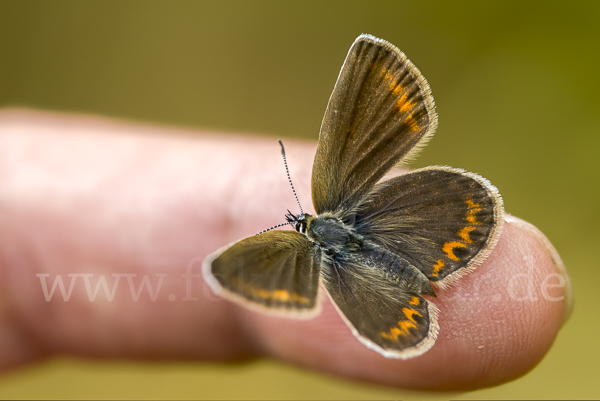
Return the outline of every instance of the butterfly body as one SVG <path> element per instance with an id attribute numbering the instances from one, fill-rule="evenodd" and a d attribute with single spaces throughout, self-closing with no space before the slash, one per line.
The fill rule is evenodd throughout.
<path id="1" fill-rule="evenodd" d="M 444 289 L 480 265 L 492 250 L 500 234 L 503 221 L 502 200 L 496 188 L 481 176 L 451 167 L 435 166 L 419 169 L 379 182 L 394 165 L 408 161 L 432 136 L 437 124 L 434 102 L 426 80 L 402 52 L 388 42 L 369 35 L 361 35 L 354 42 L 343 65 L 323 119 L 312 175 L 312 198 L 316 215 L 305 213 L 295 215 L 288 211 L 286 222 L 296 230 L 271 230 L 234 242 L 206 257 L 203 266 L 205 280 L 216 293 L 257 311 L 293 317 L 312 317 L 319 311 L 318 287 L 322 284 L 327 294 L 352 332 L 363 344 L 387 357 L 405 359 L 420 355 L 432 347 L 439 331 L 437 320 L 438 310 L 425 296 L 435 297 L 434 286 Z"/>
<path id="2" fill-rule="evenodd" d="M 416 295 L 426 294 L 432 296 L 436 296 L 428 278 L 415 267 L 394 253 L 365 239 L 352 225 L 345 224 L 341 219 L 330 216 L 313 216 L 309 214 L 302 214 L 298 216 L 289 215 L 288 219 L 292 222 L 301 222 L 294 226 L 299 233 L 304 234 L 311 243 L 320 253 L 324 261 L 323 265 L 335 267 L 344 265 L 353 261 L 368 269 L 376 269 L 381 271 L 385 278 Z"/>

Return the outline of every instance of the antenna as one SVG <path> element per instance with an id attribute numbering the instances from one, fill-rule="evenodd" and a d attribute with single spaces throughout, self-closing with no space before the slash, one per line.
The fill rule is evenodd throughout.
<path id="1" fill-rule="evenodd" d="M 286 159 L 285 150 L 283 144 L 281 140 L 279 140 L 279 143 L 281 147 L 283 160 L 284 162 L 285 167 L 288 179 L 300 209 L 302 215 L 304 213 L 298 198 L 294 187 L 290 176 L 288 167 Z"/>
<path id="2" fill-rule="evenodd" d="M 267 229 L 260 232 L 255 235 L 258 235 L 267 232 L 279 227 L 286 225 L 290 225 L 293 223 L 289 222 L 285 222 L 287 223 L 283 223 L 279 224 Z"/>
<path id="3" fill-rule="evenodd" d="M 285 150 L 281 140 L 278 140 L 282 150 L 282 155 L 288 179 L 295 197 L 299 206 L 302 215 L 304 213 L 298 198 L 290 176 L 285 153 Z M 256 234 L 257 235 L 267 232 L 279 227 L 286 225 L 294 225 L 294 221 L 289 221 L 289 219 L 286 223 L 282 223 L 271 227 Z M 286 218 L 289 216 L 293 216 L 288 209 L 288 214 Z"/>

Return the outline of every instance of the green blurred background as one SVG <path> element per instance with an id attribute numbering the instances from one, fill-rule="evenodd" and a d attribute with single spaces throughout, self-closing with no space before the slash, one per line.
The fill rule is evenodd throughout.
<path id="1" fill-rule="evenodd" d="M 198 363 L 89 362 L 64 359 L 53 360 L 0 377 L 0 398 L 95 398 L 354 399 L 371 398 L 422 399 L 600 398 L 598 320 L 600 271 L 595 253 L 600 239 L 600 156 L 600 2 L 400 2 L 146 1 L 0 1 L 0 106 L 21 106 L 49 110 L 81 112 L 152 123 L 316 140 L 325 106 L 349 46 L 358 34 L 365 32 L 387 39 L 402 49 L 430 81 L 441 122 L 436 136 L 413 165 L 446 164 L 478 172 L 491 180 L 501 190 L 507 211 L 536 224 L 556 246 L 569 270 L 576 294 L 576 310 L 544 360 L 530 374 L 506 385 L 470 393 L 433 395 L 351 383 L 270 361 L 233 366 Z"/>

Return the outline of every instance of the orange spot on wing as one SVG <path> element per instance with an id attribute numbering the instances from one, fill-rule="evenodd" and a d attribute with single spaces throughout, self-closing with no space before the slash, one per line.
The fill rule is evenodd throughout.
<path id="1" fill-rule="evenodd" d="M 408 334 L 408 329 L 411 328 L 416 328 L 417 326 L 413 323 L 409 321 L 401 321 L 399 324 L 400 328 Z"/>
<path id="2" fill-rule="evenodd" d="M 279 301 L 288 302 L 297 302 L 307 304 L 311 303 L 310 302 L 309 298 L 300 295 L 296 293 L 291 293 L 288 291 L 283 289 L 270 291 L 263 289 L 256 289 L 252 291 L 254 295 L 264 299 L 271 299 Z"/>
<path id="3" fill-rule="evenodd" d="M 418 297 L 413 297 L 409 302 L 409 304 L 414 305 L 419 305 L 420 303 L 420 301 Z"/>
<path id="4" fill-rule="evenodd" d="M 480 212 L 482 209 L 480 204 L 474 203 L 471 199 L 467 199 L 466 202 L 468 206 L 467 215 L 466 213 L 465 219 L 471 224 L 475 225 L 482 224 L 479 220 L 478 222 L 476 218 L 476 213 Z"/>
<path id="5" fill-rule="evenodd" d="M 418 327 L 412 322 L 407 320 L 403 320 L 398 322 L 398 327 L 392 327 L 389 331 L 385 332 L 380 332 L 379 334 L 381 337 L 389 339 L 394 341 L 398 341 L 398 336 L 407 336 L 409 333 L 409 328 L 414 328 Z"/>
<path id="6" fill-rule="evenodd" d="M 482 210 L 481 205 L 472 201 L 472 199 L 468 198 L 465 201 L 468 207 L 465 217 L 465 219 L 470 225 L 465 226 L 457 232 L 462 241 L 463 242 L 453 241 L 446 242 L 443 246 L 443 250 L 448 258 L 455 261 L 461 260 L 454 254 L 454 248 L 468 248 L 467 244 L 475 242 L 470 237 L 470 233 L 475 229 L 474 225 L 482 224 L 483 223 L 477 220 L 476 214 Z M 434 277 L 438 275 L 440 269 L 444 266 L 442 260 L 438 260 L 438 264 L 434 265 L 434 271 L 432 274 Z"/>
<path id="7" fill-rule="evenodd" d="M 419 125 L 417 121 L 413 116 L 414 115 L 409 115 L 405 120 L 405 124 L 411 129 L 409 130 L 415 131 L 419 129 Z"/>
<path id="8" fill-rule="evenodd" d="M 436 265 L 434 265 L 434 270 L 432 274 L 433 277 L 437 277 L 439 273 L 439 271 L 443 268 L 445 263 L 444 262 L 442 259 L 439 259 Z"/>
<path id="9" fill-rule="evenodd" d="M 405 94 L 401 96 L 397 103 L 400 113 L 404 113 L 410 110 L 414 107 L 414 103 L 408 101 L 408 93 L 405 93 Z"/>
<path id="10" fill-rule="evenodd" d="M 379 334 L 381 337 L 396 341 L 398 340 L 398 338 L 401 334 L 404 335 L 400 329 L 396 327 L 392 327 L 388 332 L 380 332 Z"/>
<path id="11" fill-rule="evenodd" d="M 413 315 L 418 315 L 416 316 L 422 317 L 422 315 L 418 312 L 412 309 L 406 308 L 401 309 L 406 316 L 412 323 L 416 324 L 416 322 L 413 317 Z"/>
<path id="12" fill-rule="evenodd" d="M 392 88 L 392 94 L 395 96 L 399 96 L 405 89 L 406 88 L 399 84 Z"/>
<path id="13" fill-rule="evenodd" d="M 285 290 L 273 290 L 271 294 L 271 298 L 278 300 L 285 301 L 289 301 L 292 297 L 292 296 L 289 291 Z"/>
<path id="14" fill-rule="evenodd" d="M 471 208 L 480 207 L 481 205 L 477 203 L 477 204 L 473 202 L 469 197 L 468 199 L 467 197 L 466 202 L 469 208 Z"/>
<path id="15" fill-rule="evenodd" d="M 467 245 L 463 243 L 456 241 L 448 241 L 450 242 L 446 242 L 443 246 L 443 250 L 448 258 L 455 261 L 459 261 L 460 259 L 456 256 L 455 256 L 453 252 L 455 248 L 467 248 Z"/>
<path id="16" fill-rule="evenodd" d="M 465 227 L 458 231 L 458 235 L 467 243 L 473 243 L 469 235 L 470 232 L 476 228 L 472 226 L 465 226 Z"/>
<path id="17" fill-rule="evenodd" d="M 374 64 L 374 68 L 379 68 L 380 70 L 380 75 L 384 80 L 389 81 L 393 81 L 395 77 L 395 75 L 386 68 L 385 67 L 381 67 L 379 63 L 375 63 L 377 64 Z"/>
<path id="18" fill-rule="evenodd" d="M 386 83 L 390 90 L 394 96 L 398 96 L 403 95 L 397 100 L 397 105 L 400 113 L 404 113 L 409 111 L 416 105 L 408 100 L 408 92 L 402 95 L 406 88 L 399 83 L 399 77 L 396 72 L 392 73 L 386 68 L 377 63 L 372 67 L 375 69 L 379 69 L 379 73 L 382 78 Z M 412 128 L 412 124 L 409 124 L 414 131 L 417 128 Z"/>
<path id="19" fill-rule="evenodd" d="M 396 95 L 396 93 L 400 94 L 405 89 L 397 83 L 399 77 L 395 73 L 391 72 L 386 68 L 379 63 L 375 63 L 372 68 L 376 71 L 379 70 L 379 74 L 386 83 L 391 91 Z"/>

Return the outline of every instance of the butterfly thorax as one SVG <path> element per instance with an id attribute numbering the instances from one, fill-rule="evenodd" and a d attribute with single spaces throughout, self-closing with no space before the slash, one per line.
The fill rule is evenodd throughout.
<path id="1" fill-rule="evenodd" d="M 286 217 L 289 223 L 291 223 L 298 232 L 305 234 L 308 239 L 329 254 L 338 254 L 352 251 L 360 248 L 362 241 L 362 236 L 357 233 L 354 228 L 346 225 L 339 219 L 332 216 L 315 216 L 308 214 L 303 214 L 295 216 L 290 213 Z"/>

